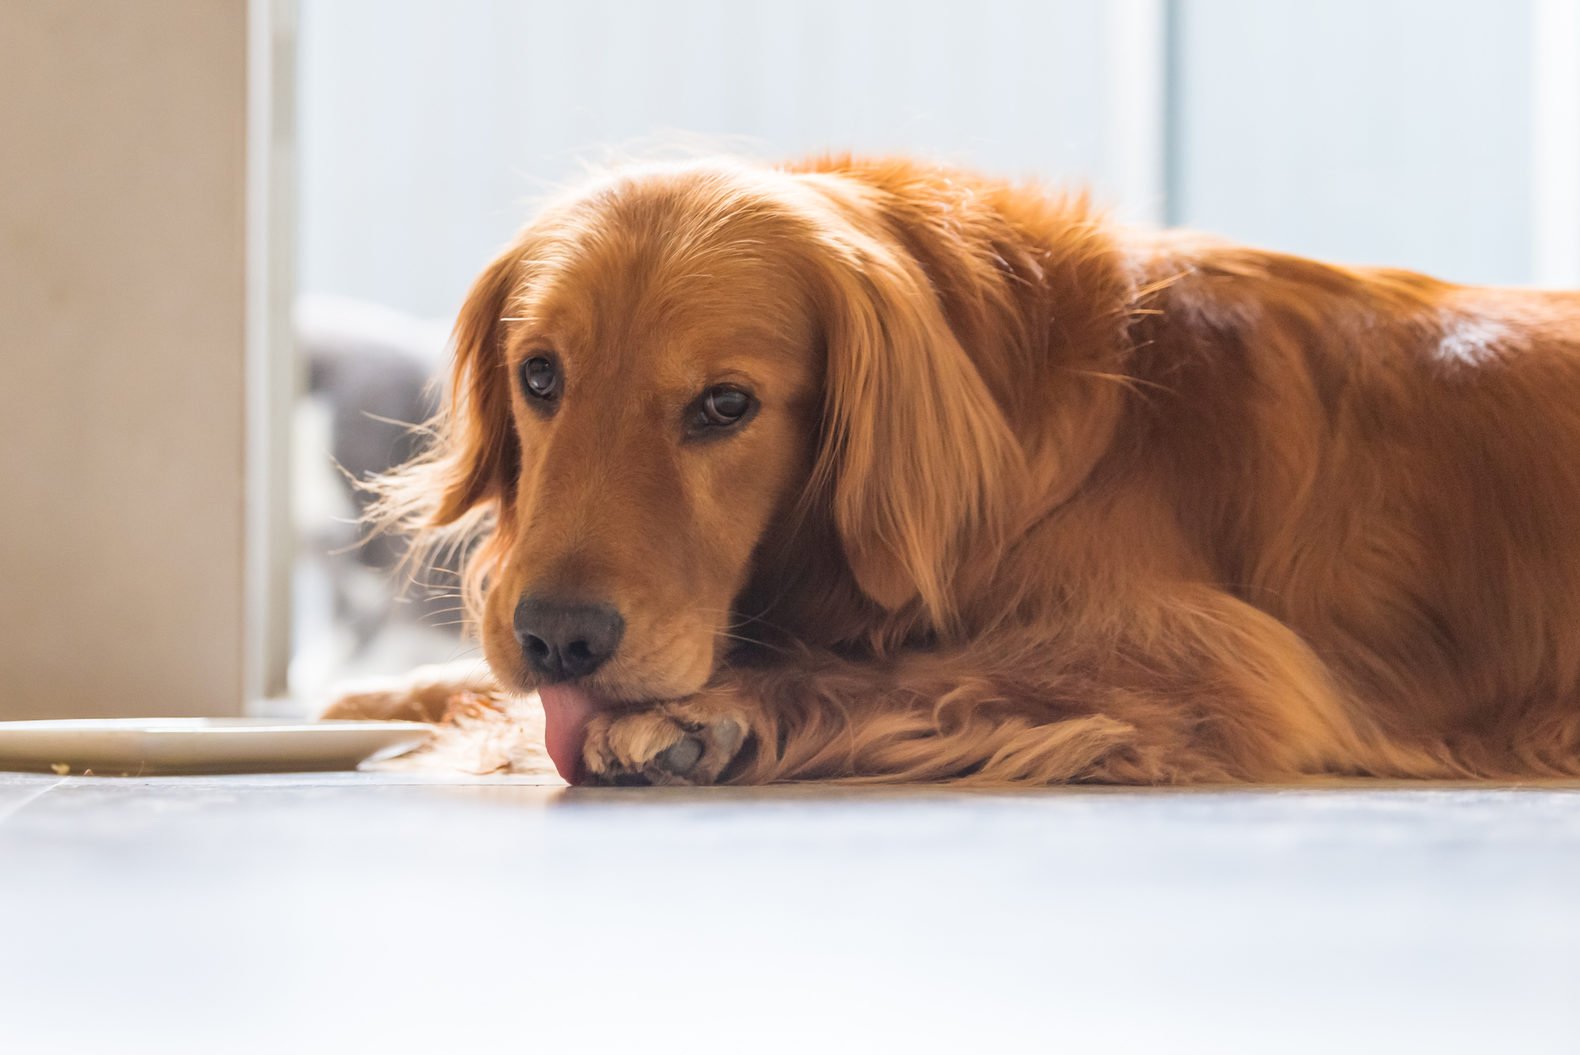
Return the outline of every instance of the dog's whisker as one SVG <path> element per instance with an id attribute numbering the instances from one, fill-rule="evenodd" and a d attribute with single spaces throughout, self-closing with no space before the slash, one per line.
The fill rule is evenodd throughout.
<path id="1" fill-rule="evenodd" d="M 717 636 L 736 641 L 783 655 L 790 656 L 795 654 L 794 650 L 768 642 L 722 631 L 716 631 Z"/>
<path id="2" fill-rule="evenodd" d="M 738 630 L 743 628 L 748 624 L 759 624 L 789 636 L 794 636 L 792 631 L 782 625 L 774 623 L 761 616 L 741 613 L 730 609 L 708 608 L 699 607 L 693 610 L 705 615 L 735 617 L 735 621 L 724 624 L 728 630 Z"/>

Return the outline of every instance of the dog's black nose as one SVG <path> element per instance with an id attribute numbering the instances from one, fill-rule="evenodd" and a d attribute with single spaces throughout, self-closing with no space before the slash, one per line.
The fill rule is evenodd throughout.
<path id="1" fill-rule="evenodd" d="M 607 605 L 564 602 L 530 595 L 519 603 L 514 614 L 514 632 L 527 661 L 536 672 L 551 682 L 581 677 L 594 671 L 614 654 L 623 636 L 624 621 L 619 612 Z"/>

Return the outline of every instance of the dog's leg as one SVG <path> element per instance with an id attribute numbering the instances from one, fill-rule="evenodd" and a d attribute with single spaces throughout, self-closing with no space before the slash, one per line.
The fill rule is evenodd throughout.
<path id="1" fill-rule="evenodd" d="M 585 760 L 588 777 L 599 782 L 748 783 L 802 779 L 1050 784 L 1076 781 L 1142 784 L 1292 779 L 1329 770 L 1364 770 L 1367 751 L 1318 660 L 1286 626 L 1227 595 L 1205 589 L 1176 591 L 1167 604 L 1139 610 L 1131 625 L 1040 637 L 1028 634 L 996 635 L 956 649 L 904 653 L 880 664 L 817 654 L 770 669 L 727 669 L 696 697 L 639 712 L 601 717 L 590 727 Z"/>
<path id="2" fill-rule="evenodd" d="M 598 783 L 707 784 L 832 779 L 896 782 L 952 780 L 1047 784 L 1084 780 L 1135 783 L 1233 779 L 1223 765 L 1194 751 L 1182 712 L 1079 676 L 1049 674 L 1030 680 L 969 669 L 970 652 L 908 654 L 883 667 L 825 656 L 808 667 L 727 671 L 696 697 L 630 713 L 601 716 L 590 725 L 584 757 L 587 778 Z"/>
<path id="3" fill-rule="evenodd" d="M 370 719 L 439 722 L 455 704 L 479 700 L 496 701 L 505 694 L 484 663 L 476 659 L 419 667 L 402 676 L 371 680 L 344 685 L 319 716 L 326 719 Z"/>

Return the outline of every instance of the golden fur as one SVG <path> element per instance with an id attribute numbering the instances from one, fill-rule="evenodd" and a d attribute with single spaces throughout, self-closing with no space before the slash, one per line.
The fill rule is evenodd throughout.
<path id="1" fill-rule="evenodd" d="M 589 778 L 753 782 L 801 778 L 1140 783 L 1291 780 L 1321 774 L 1516 777 L 1580 772 L 1580 295 L 1460 287 L 1401 271 L 1339 267 L 1186 235 L 1123 232 L 1076 200 L 912 161 L 834 158 L 775 169 L 721 161 L 622 170 L 546 210 L 480 277 L 457 323 L 454 379 L 431 454 L 381 482 L 384 517 L 430 542 L 481 535 L 467 574 L 486 656 L 505 693 L 531 690 L 509 613 L 525 590 L 548 587 L 611 600 L 629 622 L 621 653 L 587 682 L 606 707 L 586 735 Z M 763 408 L 736 436 L 687 445 L 674 422 L 694 393 L 721 378 L 746 380 Z M 545 345 L 565 359 L 567 395 L 552 420 L 533 413 L 512 381 L 515 364 Z M 692 772 L 669 773 L 654 759 L 687 735 L 706 747 Z"/>

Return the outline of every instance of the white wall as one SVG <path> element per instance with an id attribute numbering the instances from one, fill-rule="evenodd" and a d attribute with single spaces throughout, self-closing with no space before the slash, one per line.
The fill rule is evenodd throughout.
<path id="1" fill-rule="evenodd" d="M 531 211 L 531 199 L 607 146 L 678 131 L 739 140 L 767 157 L 831 148 L 915 151 L 1013 173 L 1086 182 L 1134 215 L 1159 206 L 1164 178 L 1134 171 L 1152 163 L 1137 135 L 1159 135 L 1153 154 L 1163 168 L 1162 120 L 1147 128 L 1148 76 L 1162 77 L 1161 49 L 1146 40 L 1144 11 L 1172 10 L 1175 65 L 1167 99 L 1171 218 L 1240 240 L 1329 258 L 1415 267 L 1463 281 L 1528 282 L 1543 225 L 1531 203 L 1535 149 L 1555 136 L 1533 133 L 1533 0 L 928 0 L 583 0 L 573 3 L 544 0 L 337 0 L 304 4 L 302 15 L 302 289 L 354 296 L 441 318 L 453 313 L 468 277 Z"/>
<path id="2" fill-rule="evenodd" d="M 602 156 L 602 147 L 683 131 L 773 157 L 837 148 L 925 153 L 1015 174 L 1092 181 L 1101 195 L 1137 180 L 1115 169 L 1134 152 L 1129 126 L 1112 112 L 1130 103 L 1109 90 L 1107 48 L 1138 6 L 1133 0 L 980 0 L 965 10 L 957 0 L 913 0 L 903 3 L 850 0 L 583 0 L 573 3 L 533 0 L 339 0 L 303 4 L 301 24 L 301 284 L 304 292 L 355 296 L 438 317 L 454 313 L 467 281 L 531 211 L 531 197 L 579 172 L 578 158 Z"/>
<path id="3" fill-rule="evenodd" d="M 1184 0 L 1178 6 L 1173 113 L 1176 119 L 1173 218 L 1247 242 L 1343 261 L 1411 267 L 1465 282 L 1518 283 L 1532 281 L 1533 102 L 1531 4 L 1526 0 L 1328 0 L 1313 4 L 1279 0 Z"/>

